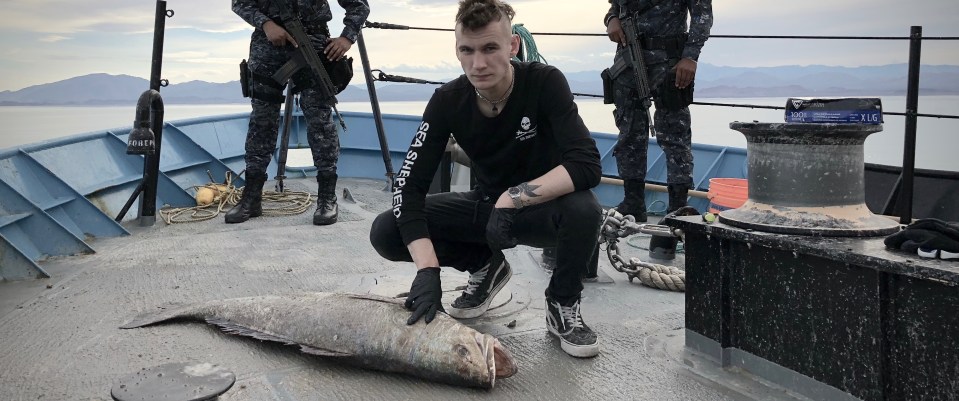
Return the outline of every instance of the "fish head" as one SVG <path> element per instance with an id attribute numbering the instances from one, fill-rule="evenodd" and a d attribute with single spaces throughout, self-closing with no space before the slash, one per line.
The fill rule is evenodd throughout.
<path id="1" fill-rule="evenodd" d="M 484 375 L 489 378 L 488 384 L 488 388 L 492 388 L 496 378 L 504 378 L 512 376 L 516 373 L 518 369 L 515 360 L 503 345 L 493 336 L 486 334 L 475 332 L 473 338 L 477 344 L 475 350 L 479 353 L 479 357 L 474 359 L 472 355 L 460 355 L 471 361 L 483 361 L 481 368 L 485 370 Z"/>
<path id="2" fill-rule="evenodd" d="M 516 362 L 512 355 L 508 351 L 499 341 L 499 340 L 491 336 L 487 335 L 488 338 L 492 340 L 492 358 L 486 359 L 493 361 L 491 370 L 497 378 L 505 378 L 513 376 L 518 370 Z"/>

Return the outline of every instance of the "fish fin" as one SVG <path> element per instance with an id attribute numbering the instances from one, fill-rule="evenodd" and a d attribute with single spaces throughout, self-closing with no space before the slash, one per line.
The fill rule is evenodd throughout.
<path id="1" fill-rule="evenodd" d="M 121 329 L 129 329 L 142 327 L 162 322 L 176 318 L 184 317 L 186 311 L 191 307 L 181 304 L 169 304 L 158 308 L 162 310 L 154 311 L 150 311 L 142 313 L 137 316 L 132 320 L 125 324 L 120 326 Z"/>
<path id="2" fill-rule="evenodd" d="M 255 338 L 261 340 L 278 342 L 288 345 L 300 345 L 296 342 L 276 335 L 266 333 L 240 325 L 228 320 L 216 318 L 207 318 L 206 322 L 217 326 L 226 333 L 240 335 Z"/>
<path id="3" fill-rule="evenodd" d="M 350 356 L 353 354 L 318 348 L 298 343 L 289 339 L 249 328 L 224 319 L 209 318 L 205 320 L 209 323 L 218 326 L 226 333 L 240 335 L 255 338 L 260 340 L 277 342 L 287 345 L 298 345 L 302 352 L 316 355 L 332 357 L 341 357 Z"/>
<path id="4" fill-rule="evenodd" d="M 353 355 L 351 353 L 347 353 L 330 350 L 322 349 L 300 344 L 301 352 L 322 356 L 333 357 L 348 357 Z"/>
<path id="5" fill-rule="evenodd" d="M 348 297 L 358 299 L 362 299 L 395 304 L 402 305 L 404 304 L 405 300 L 403 299 L 386 297 L 377 295 L 369 294 L 347 294 Z"/>

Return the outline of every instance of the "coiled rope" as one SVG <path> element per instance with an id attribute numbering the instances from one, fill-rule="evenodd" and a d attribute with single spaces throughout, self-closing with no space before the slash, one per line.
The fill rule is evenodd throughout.
<path id="1" fill-rule="evenodd" d="M 635 244 L 633 240 L 642 237 L 635 234 L 658 235 L 678 235 L 667 226 L 656 224 L 640 224 L 635 222 L 634 216 L 621 214 L 614 207 L 603 212 L 605 216 L 602 226 L 600 239 L 601 245 L 605 242 L 607 255 L 613 268 L 622 273 L 626 273 L 630 281 L 638 277 L 643 285 L 664 290 L 677 291 L 685 291 L 685 271 L 676 267 L 646 262 L 634 257 L 627 260 L 619 246 L 620 239 L 627 238 L 626 243 L 634 247 L 642 249 L 649 249 L 643 246 Z"/>
<path id="2" fill-rule="evenodd" d="M 231 208 L 237 204 L 241 198 L 245 187 L 237 188 L 233 185 L 232 172 L 227 172 L 225 184 L 218 184 L 213 182 L 211 176 L 211 183 L 203 186 L 193 186 L 192 190 L 196 191 L 204 187 L 213 189 L 216 194 L 212 203 L 203 206 L 183 207 L 178 208 L 172 207 L 163 207 L 159 212 L 162 218 L 168 225 L 173 224 L 204 221 L 215 218 L 222 212 Z M 286 190 L 282 192 L 264 191 L 262 195 L 263 216 L 283 216 L 301 214 L 310 208 L 314 203 L 314 196 L 307 192 Z"/>
<path id="3" fill-rule="evenodd" d="M 685 292 L 685 271 L 673 266 L 668 266 L 654 263 L 644 262 L 638 258 L 633 257 L 629 261 L 635 266 L 639 266 L 639 272 L 638 277 L 641 283 L 647 286 L 664 290 Z"/>
<path id="4" fill-rule="evenodd" d="M 638 278 L 643 285 L 664 290 L 685 292 L 685 271 L 676 267 L 648 262 L 645 262 L 640 259 L 635 257 L 630 257 L 630 263 L 638 268 Z M 632 247 L 648 251 L 648 247 L 638 244 L 637 241 L 643 238 L 648 238 L 651 236 L 644 234 L 632 235 L 625 242 Z M 679 242 L 676 247 L 675 253 L 684 253 L 684 243 Z M 653 205 L 651 204 L 648 210 L 651 210 Z M 662 203 L 662 201 L 655 201 Z"/>
<path id="5" fill-rule="evenodd" d="M 532 34 L 526 29 L 522 23 L 512 25 L 512 32 L 520 37 L 523 47 L 522 45 L 523 52 L 521 52 L 522 57 L 514 57 L 517 61 L 524 62 L 541 62 L 545 64 L 549 64 L 546 60 L 539 52 Z"/>

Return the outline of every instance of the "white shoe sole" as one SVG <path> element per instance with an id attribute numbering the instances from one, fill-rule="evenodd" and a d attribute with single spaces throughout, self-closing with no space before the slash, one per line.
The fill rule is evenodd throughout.
<path id="1" fill-rule="evenodd" d="M 589 345 L 579 345 L 571 343 L 566 340 L 551 326 L 547 323 L 547 328 L 549 332 L 559 338 L 562 350 L 571 356 L 581 358 L 589 358 L 597 356 L 599 353 L 599 345 L 598 338 L 596 343 Z"/>
<path id="2" fill-rule="evenodd" d="M 919 257 L 936 259 L 939 255 L 939 250 L 937 249 L 924 250 L 923 248 L 918 248 L 917 253 Z"/>
<path id="3" fill-rule="evenodd" d="M 472 308 L 455 308 L 451 304 L 447 313 L 450 316 L 457 319 L 469 319 L 478 317 L 484 314 L 489 309 L 489 305 L 498 293 L 512 277 L 512 272 L 510 266 L 507 277 L 500 282 L 497 286 L 493 287 L 488 297 L 483 303 Z"/>

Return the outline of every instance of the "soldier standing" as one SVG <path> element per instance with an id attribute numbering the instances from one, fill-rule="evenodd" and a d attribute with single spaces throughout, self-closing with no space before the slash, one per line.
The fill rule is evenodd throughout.
<path id="1" fill-rule="evenodd" d="M 315 49 L 322 51 L 327 60 L 340 60 L 356 40 L 370 10 L 367 0 L 337 0 L 346 11 L 343 21 L 344 27 L 339 37 L 331 38 L 327 24 L 333 18 L 328 0 L 232 0 L 232 10 L 256 29 L 252 33 L 248 66 L 252 74 L 250 93 L 252 107 L 245 147 L 246 185 L 240 202 L 225 215 L 225 223 L 240 223 L 262 214 L 261 203 L 262 187 L 267 178 L 266 170 L 276 146 L 279 124 L 279 105 L 284 102 L 283 88 L 270 77 L 291 58 L 296 44 L 293 38 L 284 28 L 274 1 L 290 1 L 289 7 L 301 21 Z M 301 95 L 301 106 L 307 122 L 308 141 L 317 173 L 317 208 L 312 219 L 315 225 L 335 224 L 338 214 L 335 191 L 337 164 L 340 150 L 338 136 L 332 118 L 332 97 L 326 97 L 316 88 L 303 88 Z"/>
<path id="2" fill-rule="evenodd" d="M 639 35 L 651 90 L 655 104 L 654 126 L 658 143 L 666 155 L 669 201 L 667 213 L 686 205 L 688 191 L 692 186 L 692 166 L 690 114 L 687 106 L 692 97 L 692 86 L 700 53 L 705 42 L 708 38 L 713 21 L 711 0 L 610 0 L 611 6 L 604 19 L 609 39 L 619 44 L 610 73 L 613 83 L 614 118 L 619 131 L 619 139 L 614 151 L 620 177 L 624 180 L 625 192 L 624 200 L 616 207 L 621 213 L 633 215 L 637 221 L 645 222 L 647 218 L 644 197 L 649 129 L 648 113 L 638 98 L 631 64 L 626 61 L 626 40 L 622 23 L 632 23 Z M 665 91 L 688 92 L 687 102 L 664 104 L 663 99 L 674 97 Z M 691 17 L 687 34 L 687 15 Z"/>

